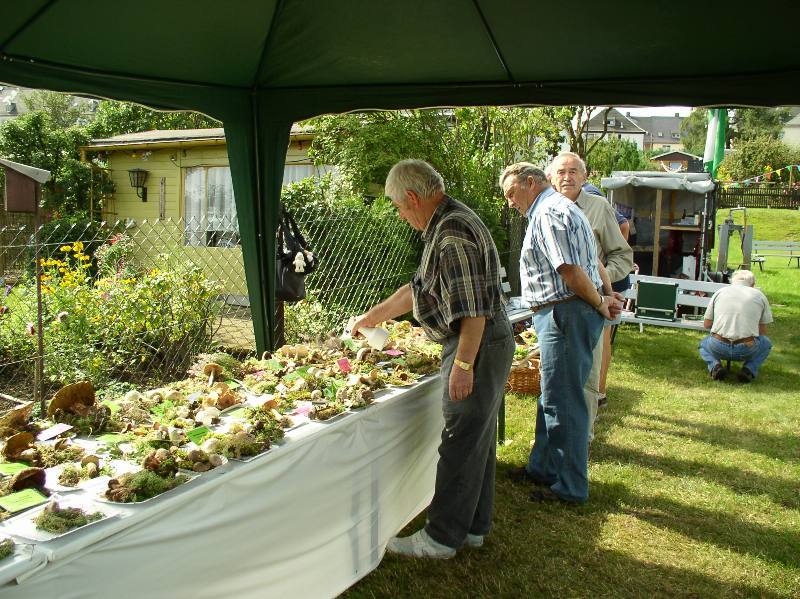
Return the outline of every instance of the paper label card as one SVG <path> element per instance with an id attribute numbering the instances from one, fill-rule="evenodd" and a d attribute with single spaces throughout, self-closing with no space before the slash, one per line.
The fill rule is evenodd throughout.
<path id="1" fill-rule="evenodd" d="M 111 433 L 107 433 L 97 437 L 97 441 L 104 443 L 115 443 L 121 441 L 125 436 L 121 434 Z"/>
<path id="2" fill-rule="evenodd" d="M 274 359 L 269 359 L 264 364 L 264 368 L 267 370 L 277 371 L 282 369 L 282 365 L 278 360 Z"/>
<path id="3" fill-rule="evenodd" d="M 11 462 L 12 463 L 0 463 L 0 474 L 7 475 L 13 475 L 25 469 L 30 467 L 28 464 Z"/>
<path id="4" fill-rule="evenodd" d="M 394 357 L 403 355 L 403 352 L 397 349 L 391 348 L 393 349 L 388 349 L 384 351 L 385 354 L 389 356 L 393 356 Z"/>
<path id="5" fill-rule="evenodd" d="M 111 413 L 113 414 L 117 413 L 120 409 L 120 405 L 116 402 L 111 400 L 105 400 L 101 403 L 106 406 L 110 409 Z"/>
<path id="6" fill-rule="evenodd" d="M 351 365 L 348 359 L 346 358 L 342 358 L 338 360 L 337 359 L 337 364 L 342 372 L 347 373 L 351 371 Z"/>
<path id="7" fill-rule="evenodd" d="M 240 384 L 234 380 L 230 379 L 225 381 L 225 383 L 231 390 L 236 389 L 240 387 Z"/>
<path id="8" fill-rule="evenodd" d="M 38 490 L 29 488 L 0 498 L 0 506 L 9 512 L 14 513 L 47 502 L 49 499 Z"/>
<path id="9" fill-rule="evenodd" d="M 54 438 L 68 431 L 74 427 L 68 424 L 63 423 L 59 423 L 42 431 L 37 435 L 37 440 L 42 441 Z"/>
<path id="10" fill-rule="evenodd" d="M 198 444 L 207 436 L 211 433 L 210 429 L 206 426 L 202 426 L 194 428 L 186 433 L 188 439 L 196 444 Z"/>
<path id="11" fill-rule="evenodd" d="M 245 416 L 245 409 L 243 408 L 238 408 L 229 412 L 225 414 L 228 416 L 234 418 L 244 418 Z"/>

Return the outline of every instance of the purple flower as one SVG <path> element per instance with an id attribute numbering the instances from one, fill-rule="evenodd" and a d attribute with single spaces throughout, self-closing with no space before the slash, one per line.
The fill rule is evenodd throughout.
<path id="1" fill-rule="evenodd" d="M 4 295 L 7 296 L 9 295 L 12 289 L 12 285 L 9 284 L 5 286 L 5 291 Z"/>

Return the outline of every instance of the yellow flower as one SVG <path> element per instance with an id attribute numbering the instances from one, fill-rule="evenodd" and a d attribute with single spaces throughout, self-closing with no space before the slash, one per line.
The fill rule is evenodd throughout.
<path id="1" fill-rule="evenodd" d="M 83 242 L 79 241 L 78 241 L 73 244 L 72 249 L 73 251 L 78 252 L 83 250 L 84 246 Z"/>
<path id="2" fill-rule="evenodd" d="M 72 251 L 72 247 L 68 245 L 65 245 L 60 247 L 60 251 L 63 252 L 68 252 Z"/>

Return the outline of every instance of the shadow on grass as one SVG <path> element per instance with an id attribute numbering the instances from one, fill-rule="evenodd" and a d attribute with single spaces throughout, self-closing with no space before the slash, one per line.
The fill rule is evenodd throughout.
<path id="1" fill-rule="evenodd" d="M 776 598 L 784 596 L 768 588 L 697 571 L 696 564 L 672 552 L 671 563 L 657 563 L 645 558 L 637 559 L 634 548 L 629 552 L 597 547 L 612 515 L 631 516 L 659 528 L 677 531 L 692 539 L 786 563 L 793 564 L 791 546 L 798 541 L 785 533 L 775 538 L 772 531 L 711 512 L 688 507 L 668 500 L 637 496 L 620 484 L 593 483 L 591 502 L 578 508 L 532 503 L 527 500 L 528 487 L 511 483 L 500 474 L 498 478 L 495 526 L 482 549 L 461 549 L 454 559 L 446 561 L 408 558 L 386 555 L 377 569 L 342 595 L 349 598 L 399 597 L 426 597 L 432 599 L 456 597 L 669 597 L 737 597 L 746 596 Z M 402 537 L 424 526 L 424 515 L 420 515 L 401 532 Z"/>
<path id="2" fill-rule="evenodd" d="M 619 484 L 595 483 L 592 488 L 594 501 L 612 500 L 617 506 L 611 511 L 632 515 L 655 526 L 672 530 L 703 543 L 711 543 L 719 547 L 779 563 L 795 568 L 800 567 L 800 535 L 795 532 L 763 526 L 724 513 L 688 505 L 655 495 L 644 497 L 630 492 L 628 488 Z M 633 460 L 638 460 L 639 456 L 628 456 Z"/>
<path id="3" fill-rule="evenodd" d="M 596 456 L 594 461 L 629 464 L 674 476 L 700 478 L 728 488 L 735 493 L 757 496 L 768 495 L 773 502 L 787 508 L 800 509 L 800 498 L 797 491 L 797 482 L 768 477 L 740 470 L 736 467 L 720 465 L 649 454 L 615 446 L 604 446 Z"/>
<path id="4" fill-rule="evenodd" d="M 800 461 L 800 450 L 796 434 L 790 433 L 779 435 L 748 429 L 696 422 L 662 415 L 647 414 L 633 410 L 627 415 L 659 423 L 663 423 L 689 430 L 681 430 L 674 428 L 650 428 L 629 422 L 624 423 L 625 428 L 634 428 L 717 445 L 730 449 L 748 451 L 791 463 Z"/>

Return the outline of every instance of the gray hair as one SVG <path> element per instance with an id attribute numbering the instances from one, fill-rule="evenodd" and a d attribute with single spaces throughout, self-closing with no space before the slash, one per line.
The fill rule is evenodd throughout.
<path id="1" fill-rule="evenodd" d="M 749 270 L 742 269 L 735 271 L 731 278 L 731 284 L 735 284 L 746 285 L 750 287 L 754 287 L 755 283 L 755 276 L 753 272 Z"/>
<path id="2" fill-rule="evenodd" d="M 556 160 L 560 158 L 568 157 L 577 160 L 582 170 L 582 175 L 587 175 L 588 173 L 587 167 L 585 161 L 576 153 L 569 151 L 564 151 L 555 156 L 553 160 L 547 167 L 545 171 L 549 179 L 553 174 L 552 167 Z"/>
<path id="3" fill-rule="evenodd" d="M 528 162 L 519 162 L 514 164 L 510 165 L 505 168 L 500 176 L 499 181 L 501 189 L 506 179 L 513 176 L 517 182 L 531 176 L 537 184 L 546 183 L 549 185 L 549 181 L 544 171 Z"/>
<path id="4" fill-rule="evenodd" d="M 421 199 L 427 199 L 444 192 L 444 181 L 442 177 L 431 165 L 424 161 L 413 159 L 407 159 L 399 162 L 392 167 L 388 173 L 385 185 L 385 194 L 394 201 L 404 200 L 406 191 L 414 191 Z"/>

